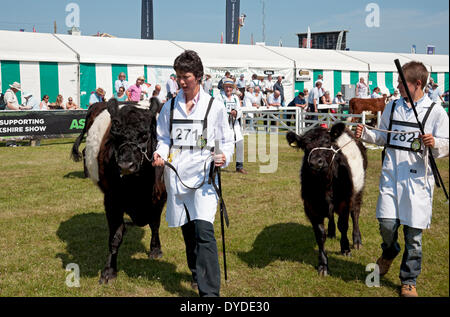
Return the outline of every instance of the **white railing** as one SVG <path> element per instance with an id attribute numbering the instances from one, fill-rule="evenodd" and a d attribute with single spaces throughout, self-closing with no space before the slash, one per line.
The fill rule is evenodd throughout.
<path id="1" fill-rule="evenodd" d="M 264 131 L 270 133 L 284 134 L 290 131 L 300 134 L 318 126 L 324 126 L 329 127 L 335 122 L 340 121 L 344 121 L 350 126 L 355 126 L 359 122 L 367 122 L 368 119 L 376 119 L 376 126 L 380 120 L 381 112 L 378 112 L 376 116 L 364 113 L 360 114 L 353 114 L 335 113 L 327 112 L 323 113 L 307 112 L 303 109 L 299 107 L 258 107 L 242 107 L 243 116 L 242 121 L 244 133 L 254 133 L 260 131 Z M 321 104 L 318 109 L 336 109 L 337 105 L 326 106 Z"/>

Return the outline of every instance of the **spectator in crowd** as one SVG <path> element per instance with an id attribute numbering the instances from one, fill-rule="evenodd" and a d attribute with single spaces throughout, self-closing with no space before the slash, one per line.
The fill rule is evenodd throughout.
<path id="1" fill-rule="evenodd" d="M 253 105 L 254 101 L 253 103 L 254 97 L 253 92 L 253 88 L 248 86 L 244 94 L 243 106 L 246 107 L 250 107 L 255 106 L 256 108 L 257 104 Z"/>
<path id="2" fill-rule="evenodd" d="M 32 93 L 28 92 L 24 92 L 23 95 L 24 101 L 23 106 L 30 110 L 39 110 L 39 101 L 34 97 Z"/>
<path id="3" fill-rule="evenodd" d="M 125 88 L 124 86 L 120 86 L 117 92 L 114 93 L 114 98 L 118 100 L 119 101 L 127 101 L 128 99 L 128 98 L 125 92 Z"/>
<path id="4" fill-rule="evenodd" d="M 176 80 L 176 76 L 175 74 L 171 74 L 170 77 L 166 83 L 167 96 L 167 100 L 169 100 L 176 96 L 177 94 L 178 89 L 178 85 Z"/>
<path id="5" fill-rule="evenodd" d="M 326 105 L 330 105 L 332 104 L 332 100 L 330 94 L 330 92 L 329 91 L 325 91 L 324 95 L 321 97 L 322 101 L 321 103 Z"/>
<path id="6" fill-rule="evenodd" d="M 266 100 L 259 86 L 255 86 L 254 89 L 253 94 L 253 98 L 254 104 L 255 102 L 258 106 L 265 106 L 267 101 Z"/>
<path id="7" fill-rule="evenodd" d="M 282 82 L 283 78 L 281 75 L 277 77 L 277 81 L 274 85 L 273 87 L 274 93 L 277 89 L 280 93 L 281 101 L 281 105 L 284 105 L 284 88 Z"/>
<path id="8" fill-rule="evenodd" d="M 381 98 L 384 96 L 381 93 L 381 91 L 379 87 L 375 87 L 372 92 L 371 98 Z"/>
<path id="9" fill-rule="evenodd" d="M 390 101 L 394 100 L 398 100 L 400 97 L 399 92 L 396 88 L 394 91 L 394 94 L 390 96 Z"/>
<path id="10" fill-rule="evenodd" d="M 49 106 L 50 109 L 55 110 L 65 109 L 65 105 L 63 104 L 63 100 L 64 100 L 62 95 L 60 94 L 59 94 L 56 99 L 55 103 L 51 103 Z"/>
<path id="11" fill-rule="evenodd" d="M 223 78 L 219 81 L 218 86 L 218 90 L 219 88 L 220 92 L 223 92 L 223 82 L 226 78 L 230 78 L 231 76 L 231 75 L 229 71 L 226 71 Z"/>
<path id="12" fill-rule="evenodd" d="M 332 103 L 335 104 L 337 104 L 341 106 L 346 104 L 346 103 L 343 97 L 342 98 L 342 93 L 340 92 L 338 92 L 335 97 Z"/>
<path id="13" fill-rule="evenodd" d="M 98 87 L 95 92 L 91 93 L 91 95 L 89 99 L 89 106 L 90 106 L 95 103 L 105 101 L 104 97 L 106 93 L 104 89 L 99 87 Z"/>
<path id="14" fill-rule="evenodd" d="M 249 85 L 254 88 L 257 86 L 261 88 L 262 84 L 260 80 L 258 78 L 257 74 L 253 74 L 252 77 L 251 81 L 250 81 Z"/>
<path id="15" fill-rule="evenodd" d="M 245 75 L 243 74 L 241 74 L 238 80 L 236 85 L 238 90 L 241 92 L 241 100 L 243 100 L 245 96 L 246 90 L 246 84 Z"/>
<path id="16" fill-rule="evenodd" d="M 44 95 L 41 101 L 39 106 L 40 108 L 40 110 L 49 110 L 49 97 L 48 95 Z"/>
<path id="17" fill-rule="evenodd" d="M 206 74 L 205 77 L 206 77 L 203 84 L 203 88 L 206 93 L 212 96 L 213 91 L 213 87 L 212 78 L 210 74 Z"/>
<path id="18" fill-rule="evenodd" d="M 5 110 L 28 110 L 28 108 L 20 105 L 19 104 L 16 94 L 19 91 L 21 91 L 21 84 L 17 82 L 15 82 L 11 85 L 9 85 L 10 88 L 6 90 L 5 95 L 4 93 Z"/>
<path id="19" fill-rule="evenodd" d="M 157 97 L 161 104 L 163 104 L 167 101 L 166 100 L 161 94 L 161 86 L 158 84 L 156 84 L 152 94 L 152 97 Z"/>
<path id="20" fill-rule="evenodd" d="M 130 86 L 129 84 L 127 80 L 126 82 L 126 74 L 123 72 L 122 72 L 118 75 L 118 79 L 115 82 L 114 87 L 115 85 L 115 93 L 117 93 L 119 92 L 119 88 L 121 87 L 125 88 L 124 89 L 125 92 L 129 87 Z"/>
<path id="21" fill-rule="evenodd" d="M 309 96 L 309 90 L 305 88 L 303 91 L 305 100 L 308 100 Z"/>
<path id="22" fill-rule="evenodd" d="M 323 74 L 318 74 L 318 78 L 315 82 L 314 84 L 316 84 L 319 80 L 322 84 L 323 87 Z"/>
<path id="23" fill-rule="evenodd" d="M 223 103 L 229 115 L 229 120 L 230 128 L 233 130 L 236 149 L 236 172 L 244 174 L 249 174 L 243 167 L 244 157 L 244 139 L 242 133 L 242 120 L 241 101 L 237 96 L 233 94 L 233 89 L 235 84 L 231 78 L 223 79 L 223 92 L 217 98 L 217 100 Z"/>
<path id="24" fill-rule="evenodd" d="M 428 87 L 429 92 L 431 92 L 433 88 L 434 80 L 431 76 L 429 79 L 429 81 L 426 87 L 427 89 Z"/>
<path id="25" fill-rule="evenodd" d="M 430 96 L 430 99 L 438 105 L 440 105 L 444 102 L 445 102 L 443 98 L 443 94 L 438 86 L 438 84 L 437 83 L 433 83 L 432 86 L 432 92 Z"/>
<path id="26" fill-rule="evenodd" d="M 274 93 L 270 95 L 269 96 L 267 102 L 269 107 L 278 107 L 282 106 L 282 101 L 281 94 L 279 90 L 274 90 Z"/>
<path id="27" fill-rule="evenodd" d="M 146 79 L 142 76 L 140 76 L 136 79 L 136 83 L 128 88 L 126 92 L 129 101 L 133 101 L 138 102 L 141 100 L 142 86 L 144 84 L 145 80 Z"/>
<path id="28" fill-rule="evenodd" d="M 266 80 L 263 81 L 263 92 L 265 95 L 267 99 L 269 95 L 273 93 L 273 88 L 274 84 L 272 79 L 272 75 L 270 74 L 269 74 Z"/>
<path id="29" fill-rule="evenodd" d="M 303 109 L 307 106 L 307 105 L 304 93 L 303 92 L 299 92 L 297 96 L 288 104 L 288 107 L 299 107 Z"/>
<path id="30" fill-rule="evenodd" d="M 317 108 L 320 101 L 320 91 L 322 87 L 322 83 L 321 81 L 317 81 L 315 86 L 311 91 L 309 95 L 308 102 L 308 106 L 307 111 L 310 112 L 318 112 L 318 108 Z M 317 120 L 318 118 L 319 117 L 315 116 L 311 118 L 314 120 Z"/>
<path id="31" fill-rule="evenodd" d="M 147 82 L 145 82 L 145 77 L 143 77 L 144 79 L 144 81 L 142 85 L 141 86 L 141 93 L 140 100 L 149 100 L 151 96 L 150 90 L 151 84 Z"/>
<path id="32" fill-rule="evenodd" d="M 68 101 L 66 104 L 66 109 L 69 110 L 82 110 L 77 104 L 73 102 L 73 98 L 69 96 Z M 124 88 L 122 87 L 121 87 L 122 89 Z"/>
<path id="33" fill-rule="evenodd" d="M 359 82 L 357 83 L 356 88 L 356 97 L 359 98 L 368 98 L 369 90 L 369 89 L 366 83 L 365 82 L 363 77 L 361 77 Z"/>

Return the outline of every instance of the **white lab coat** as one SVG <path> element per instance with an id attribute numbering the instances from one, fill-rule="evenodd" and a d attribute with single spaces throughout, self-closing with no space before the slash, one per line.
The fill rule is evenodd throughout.
<path id="1" fill-rule="evenodd" d="M 231 109 L 233 109 L 234 108 L 237 112 L 233 127 L 232 124 L 229 120 L 231 129 L 232 128 L 234 132 L 235 136 L 235 141 L 236 143 L 243 140 L 242 127 L 239 121 L 243 122 L 242 121 L 242 109 L 241 109 L 239 97 L 235 95 L 231 95 L 229 99 L 226 95 L 222 93 L 221 94 L 217 96 L 217 100 L 221 102 L 225 107 L 226 110 L 230 117 Z"/>
<path id="2" fill-rule="evenodd" d="M 217 207 L 218 197 L 212 185 L 207 183 L 208 175 L 205 183 L 200 189 L 192 190 L 185 187 L 170 168 L 165 167 L 164 172 L 164 178 L 168 196 L 167 201 L 166 219 L 170 228 L 184 225 L 188 220 L 184 206 L 188 208 L 190 220 L 200 219 L 213 223 Z M 196 187 L 201 184 L 204 176 L 204 168 L 206 160 L 206 173 L 208 174 L 212 159 L 210 150 L 204 149 L 170 149 L 170 113 L 171 103 L 169 99 L 164 105 L 158 118 L 157 127 L 157 135 L 158 143 L 156 151 L 163 159 L 167 160 L 169 152 L 173 154 L 171 164 L 176 168 L 183 182 L 190 187 Z M 220 141 L 220 149 L 226 157 L 226 165 L 230 162 L 234 152 L 233 134 L 228 124 L 228 116 L 222 102 L 214 100 L 208 116 L 207 135 L 207 147 L 214 147 L 216 139 Z M 211 97 L 201 88 L 199 97 L 190 114 L 186 114 L 185 94 L 181 89 L 176 97 L 173 118 L 178 119 L 203 120 Z"/>
<path id="3" fill-rule="evenodd" d="M 420 229 L 426 229 L 430 227 L 432 214 L 432 201 L 434 186 L 434 178 L 430 166 L 428 166 L 427 183 L 425 183 L 425 168 L 423 153 L 401 150 L 387 147 L 383 164 L 379 187 L 380 193 L 377 204 L 376 217 L 381 218 L 399 219 L 401 224 Z M 424 128 L 426 134 L 431 133 L 435 139 L 435 147 L 431 150 L 435 159 L 449 155 L 449 120 L 444 108 L 435 105 L 429 116 Z M 393 116 L 393 120 L 415 123 L 417 122 L 412 108 L 408 108 L 402 97 L 397 101 Z M 362 139 L 368 142 L 383 145 L 387 142 L 387 133 L 364 128 Z M 426 95 L 417 102 L 416 109 L 421 122 L 432 102 Z M 381 118 L 380 129 L 388 129 L 393 101 L 386 106 Z"/>

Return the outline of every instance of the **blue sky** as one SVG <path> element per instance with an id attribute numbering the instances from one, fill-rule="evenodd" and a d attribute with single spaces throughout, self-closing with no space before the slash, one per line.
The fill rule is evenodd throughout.
<path id="1" fill-rule="evenodd" d="M 312 32 L 349 29 L 346 46 L 353 50 L 397 52 L 409 52 L 412 44 L 417 45 L 417 53 L 425 53 L 426 44 L 435 45 L 437 54 L 449 54 L 449 2 L 445 0 L 400 0 L 340 1 L 330 0 L 314 1 L 292 0 L 265 0 L 265 29 L 266 45 L 278 45 L 281 38 L 283 46 L 295 47 L 298 45 L 296 33 L 306 32 L 309 25 Z M 83 35 L 92 35 L 99 31 L 109 33 L 119 37 L 140 38 L 140 20 L 141 0 L 19 0 L 1 2 L 0 30 L 18 30 L 22 28 L 30 32 L 34 25 L 38 32 L 53 32 L 53 21 L 57 21 L 57 33 L 66 33 L 68 28 L 64 25 L 68 13 L 65 10 L 67 3 L 77 3 L 80 9 L 80 28 Z M 154 0 L 154 29 L 155 39 L 206 42 L 219 42 L 221 33 L 225 31 L 225 0 Z M 241 44 L 250 44 L 252 33 L 255 41 L 262 42 L 262 0 L 241 0 L 241 12 L 247 15 L 245 25 L 241 30 Z M 364 10 L 369 3 L 376 3 L 380 10 L 380 26 L 370 28 L 366 26 L 366 17 L 371 13 Z"/>

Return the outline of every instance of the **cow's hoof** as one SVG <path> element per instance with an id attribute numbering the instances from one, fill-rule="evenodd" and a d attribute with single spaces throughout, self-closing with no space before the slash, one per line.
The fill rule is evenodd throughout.
<path id="1" fill-rule="evenodd" d="M 349 250 L 341 250 L 341 254 L 346 257 L 351 257 L 351 251 Z"/>
<path id="2" fill-rule="evenodd" d="M 354 242 L 353 247 L 355 250 L 360 250 L 362 247 L 362 243 L 355 243 Z"/>
<path id="3" fill-rule="evenodd" d="M 150 251 L 149 256 L 150 259 L 159 259 L 163 257 L 163 253 L 160 248 L 154 248 L 154 249 Z"/>
<path id="4" fill-rule="evenodd" d="M 116 279 L 117 275 L 117 271 L 115 269 L 111 268 L 105 268 L 102 272 L 99 280 L 99 284 L 107 284 L 112 281 Z"/>
<path id="5" fill-rule="evenodd" d="M 319 266 L 318 271 L 319 276 L 324 277 L 328 276 L 328 270 L 327 268 L 323 266 Z"/>

